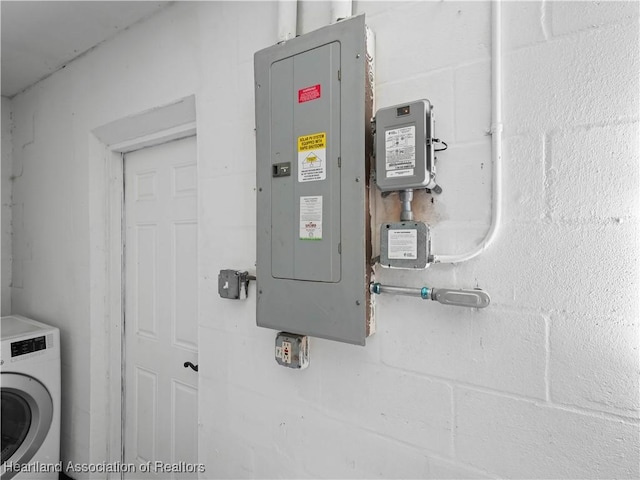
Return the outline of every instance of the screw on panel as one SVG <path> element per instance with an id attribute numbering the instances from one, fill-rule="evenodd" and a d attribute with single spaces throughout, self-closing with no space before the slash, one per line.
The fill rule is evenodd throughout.
<path id="1" fill-rule="evenodd" d="M 356 305 L 360 306 L 358 305 L 360 305 L 360 301 L 358 300 L 356 300 Z"/>
<path id="2" fill-rule="evenodd" d="M 360 58 L 361 55 L 358 53 L 357 55 L 356 53 L 356 58 Z"/>

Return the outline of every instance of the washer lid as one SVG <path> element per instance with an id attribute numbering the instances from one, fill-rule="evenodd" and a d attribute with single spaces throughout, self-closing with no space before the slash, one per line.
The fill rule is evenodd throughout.
<path id="1" fill-rule="evenodd" d="M 20 316 L 13 315 L 9 316 L 5 316 L 1 318 L 1 336 L 2 340 L 34 332 L 40 332 L 44 330 L 49 330 L 53 327 L 44 328 L 44 325 L 38 322 Z"/>

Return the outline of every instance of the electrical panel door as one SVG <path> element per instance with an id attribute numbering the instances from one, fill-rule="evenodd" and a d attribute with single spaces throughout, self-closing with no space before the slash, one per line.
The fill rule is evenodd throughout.
<path id="1" fill-rule="evenodd" d="M 340 111 L 340 82 L 338 78 L 340 67 L 340 43 L 334 42 L 275 62 L 271 65 L 271 158 L 280 165 L 285 158 L 291 165 L 290 176 L 281 176 L 272 170 L 271 185 L 272 220 L 271 239 L 271 271 L 274 278 L 329 282 L 339 282 L 341 277 L 340 232 Z"/>
<path id="2" fill-rule="evenodd" d="M 363 16 L 357 16 L 257 52 L 255 56 L 257 175 L 257 325 L 295 333 L 360 344 L 374 331 L 369 287 L 371 261 L 368 198 L 372 136 L 370 122 L 373 105 L 373 89 L 372 38 L 365 25 Z"/>

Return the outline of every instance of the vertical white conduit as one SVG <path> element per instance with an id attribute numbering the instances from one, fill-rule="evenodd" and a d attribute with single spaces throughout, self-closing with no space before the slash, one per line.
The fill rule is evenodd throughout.
<path id="1" fill-rule="evenodd" d="M 352 16 L 352 0 L 332 0 L 330 6 L 330 24 L 336 23 L 339 19 L 343 19 Z"/>
<path id="2" fill-rule="evenodd" d="M 502 119 L 502 74 L 501 21 L 501 0 L 491 1 L 492 9 L 492 123 L 491 127 L 492 143 L 492 215 L 490 227 L 483 241 L 472 250 L 463 254 L 449 255 L 434 255 L 434 263 L 456 263 L 470 260 L 486 250 L 495 238 L 501 222 L 502 212 L 502 132 L 503 128 Z"/>
<path id="3" fill-rule="evenodd" d="M 278 3 L 277 43 L 289 40 L 296 37 L 297 27 L 297 0 L 279 0 Z"/>

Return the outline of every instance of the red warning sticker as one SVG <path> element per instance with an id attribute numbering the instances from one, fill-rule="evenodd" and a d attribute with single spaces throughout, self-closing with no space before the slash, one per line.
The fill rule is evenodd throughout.
<path id="1" fill-rule="evenodd" d="M 298 92 L 298 103 L 302 103 L 317 99 L 321 97 L 321 84 L 316 85 L 312 86 L 301 89 Z"/>

